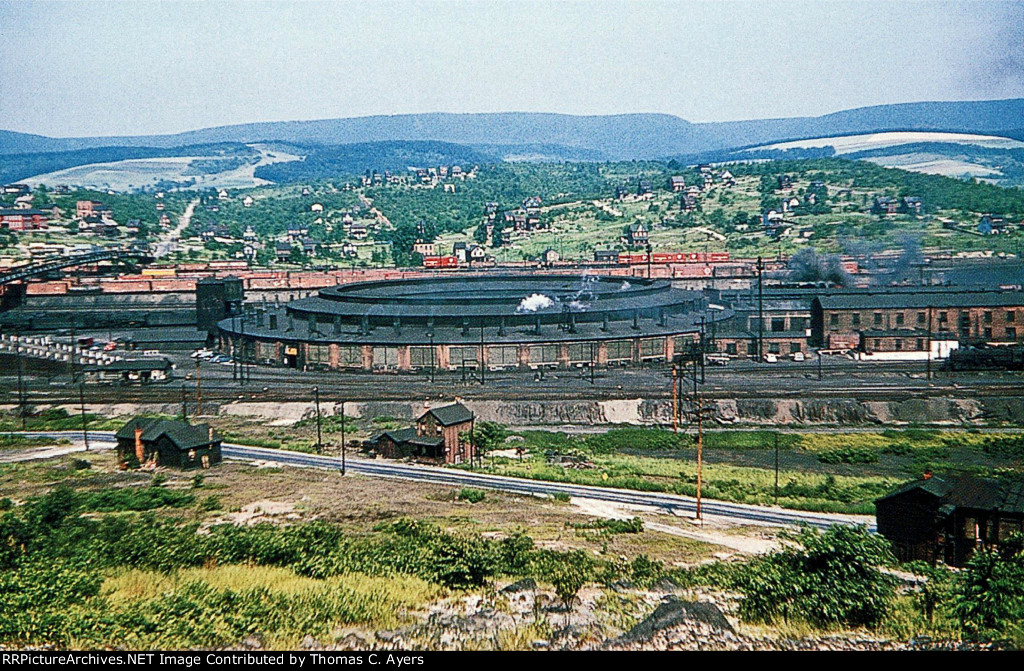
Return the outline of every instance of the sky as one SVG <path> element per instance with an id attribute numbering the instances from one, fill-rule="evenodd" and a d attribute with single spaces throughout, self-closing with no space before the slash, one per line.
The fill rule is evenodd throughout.
<path id="1" fill-rule="evenodd" d="M 575 114 L 668 113 L 696 122 L 816 115 L 862 106 L 901 102 L 1024 98 L 1024 2 L 989 0 L 934 1 L 630 0 L 561 1 L 485 0 L 334 2 L 135 0 L 129 2 L 0 0 L 0 128 L 60 137 L 168 133 L 227 124 L 429 112 L 553 112 Z"/>

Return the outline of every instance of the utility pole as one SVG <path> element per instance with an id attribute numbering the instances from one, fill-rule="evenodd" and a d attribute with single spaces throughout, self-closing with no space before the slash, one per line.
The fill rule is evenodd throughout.
<path id="1" fill-rule="evenodd" d="M 342 457 L 341 475 L 344 476 L 346 471 L 346 451 L 345 428 L 345 401 L 341 401 L 341 418 L 342 416 L 341 429 Z"/>
<path id="2" fill-rule="evenodd" d="M 16 346 L 16 350 L 18 361 L 18 385 L 19 413 L 21 418 L 22 430 L 26 430 L 26 394 L 23 377 L 24 369 L 24 360 L 20 351 L 21 343 L 20 334 Z"/>
<path id="3" fill-rule="evenodd" d="M 776 431 L 773 435 L 774 449 L 774 474 L 775 478 L 774 487 L 774 501 L 775 505 L 778 505 L 779 490 L 779 447 L 778 434 Z"/>
<path id="4" fill-rule="evenodd" d="M 763 265 L 762 256 L 757 258 L 758 284 L 758 300 L 759 306 L 758 310 L 759 314 L 758 321 L 758 338 L 757 355 L 759 364 L 764 362 L 763 349 L 764 316 L 763 309 Z"/>
<path id="5" fill-rule="evenodd" d="M 484 341 L 484 324 L 483 319 L 481 319 L 480 332 L 480 375 L 481 385 L 485 385 L 486 365 L 486 355 Z"/>
<path id="6" fill-rule="evenodd" d="M 434 342 L 434 335 L 432 331 L 430 334 L 430 347 L 431 361 L 430 376 L 430 380 L 432 384 L 435 382 L 435 373 L 436 365 L 435 360 L 436 354 Z"/>
<path id="7" fill-rule="evenodd" d="M 927 360 L 926 367 L 928 380 L 932 380 L 932 319 L 933 309 L 930 305 L 928 308 L 928 325 L 927 354 Z"/>
<path id="8" fill-rule="evenodd" d="M 706 352 L 705 329 L 705 318 L 703 315 L 701 318 L 700 343 L 700 360 L 701 384 L 705 384 L 705 364 Z"/>
<path id="9" fill-rule="evenodd" d="M 702 399 L 699 393 L 696 398 L 697 406 L 698 433 L 697 450 L 697 478 L 696 501 L 696 520 L 702 520 L 702 461 L 703 439 L 703 410 Z"/>
<path id="10" fill-rule="evenodd" d="M 313 389 L 315 398 L 316 416 L 317 439 L 316 446 L 316 450 L 318 454 L 322 453 L 321 423 L 321 419 L 319 397 L 319 390 L 317 385 Z"/>
<path id="11" fill-rule="evenodd" d="M 672 400 L 673 404 L 672 408 L 673 432 L 677 434 L 678 432 L 678 397 L 677 388 L 678 366 L 673 364 L 672 371 Z"/>
<path id="12" fill-rule="evenodd" d="M 186 385 L 183 381 L 181 388 L 182 422 L 187 423 L 187 402 L 186 389 Z"/>
<path id="13" fill-rule="evenodd" d="M 198 417 L 202 415 L 201 377 L 201 360 L 197 356 L 196 361 L 196 397 L 197 405 L 196 416 Z"/>
<path id="14" fill-rule="evenodd" d="M 817 369 L 817 373 L 818 381 L 822 381 L 822 356 L 820 348 L 817 353 L 818 365 Z"/>
<path id="15" fill-rule="evenodd" d="M 79 383 L 79 390 L 83 437 L 86 452 L 89 452 L 89 442 L 87 426 L 87 416 L 85 411 L 84 396 L 84 383 Z"/>

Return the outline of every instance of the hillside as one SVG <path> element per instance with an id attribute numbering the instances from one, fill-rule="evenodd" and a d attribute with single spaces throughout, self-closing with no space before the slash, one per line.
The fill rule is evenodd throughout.
<path id="1" fill-rule="evenodd" d="M 434 141 L 472 145 L 551 145 L 594 152 L 605 160 L 629 160 L 675 156 L 796 139 L 892 130 L 937 130 L 955 132 L 995 133 L 1020 127 L 1020 120 L 1024 115 L 1024 99 L 996 101 L 933 102 L 875 106 L 832 113 L 823 116 L 708 123 L 692 123 L 668 114 L 633 114 L 598 116 L 532 113 L 444 114 L 440 113 L 380 116 L 304 121 L 256 123 L 216 127 L 168 135 L 109 137 L 59 138 L 0 131 L 0 154 L 67 151 L 103 146 L 142 146 L 163 148 L 223 142 L 249 143 L 279 141 L 303 145 L 336 145 L 388 141 Z"/>

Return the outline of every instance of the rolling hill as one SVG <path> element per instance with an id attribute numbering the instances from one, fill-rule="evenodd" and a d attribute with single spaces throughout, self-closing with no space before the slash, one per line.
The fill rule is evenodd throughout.
<path id="1" fill-rule="evenodd" d="M 1024 98 L 998 101 L 942 102 L 911 103 L 860 108 L 820 116 L 728 122 L 692 123 L 668 114 L 634 114 L 594 116 L 536 113 L 449 114 L 445 113 L 380 116 L 304 121 L 255 123 L 210 128 L 169 135 L 77 138 L 54 138 L 0 130 L 0 154 L 65 151 L 104 146 L 140 146 L 162 148 L 225 142 L 248 143 L 279 141 L 303 145 L 334 145 L 389 141 L 433 141 L 473 145 L 551 145 L 592 151 L 609 160 L 657 158 L 807 138 L 885 131 L 929 130 L 994 134 L 1020 127 L 1020 119 L 1024 117 Z"/>

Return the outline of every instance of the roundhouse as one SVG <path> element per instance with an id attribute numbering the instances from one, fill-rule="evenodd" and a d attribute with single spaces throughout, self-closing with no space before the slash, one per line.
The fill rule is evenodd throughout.
<path id="1" fill-rule="evenodd" d="M 572 368 L 670 362 L 688 343 L 697 340 L 703 322 L 727 319 L 729 311 L 709 310 L 701 293 L 677 289 L 665 280 L 584 276 L 500 275 L 479 274 L 355 283 L 322 289 L 318 294 L 279 306 L 251 305 L 245 314 L 218 322 L 222 349 L 254 362 L 302 368 L 377 371 L 410 371 L 432 369 Z"/>

